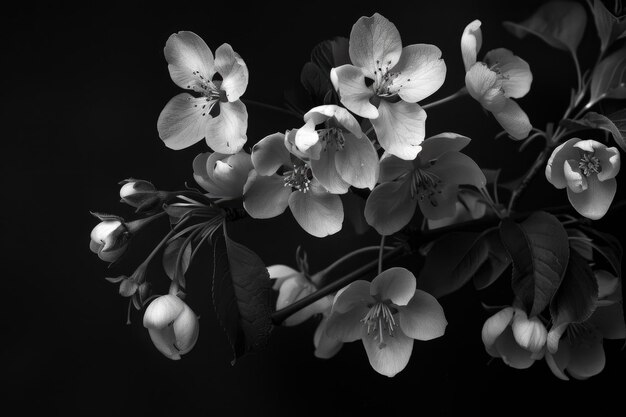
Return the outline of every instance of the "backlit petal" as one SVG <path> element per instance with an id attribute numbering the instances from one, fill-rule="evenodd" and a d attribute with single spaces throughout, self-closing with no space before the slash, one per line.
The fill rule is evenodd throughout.
<path id="1" fill-rule="evenodd" d="M 288 205 L 289 199 L 292 191 L 289 187 L 285 187 L 283 177 L 277 175 L 267 176 L 261 176 L 254 170 L 250 172 L 247 182 L 244 187 L 244 192 L 243 205 L 246 211 L 254 218 L 262 219 L 275 217 L 283 213 Z"/>
<path id="2" fill-rule="evenodd" d="M 364 329 L 362 339 L 370 364 L 374 370 L 383 375 L 390 377 L 394 376 L 405 368 L 409 361 L 413 348 L 414 340 L 403 333 L 400 329 L 396 329 L 391 337 L 383 331 L 383 344 L 376 338 L 377 332 L 368 335 Z"/>
<path id="3" fill-rule="evenodd" d="M 515 101 L 507 98 L 504 107 L 499 111 L 493 113 L 499 124 L 505 129 L 507 133 L 515 139 L 520 140 L 526 138 L 531 130 L 532 126 L 527 115 Z"/>
<path id="4" fill-rule="evenodd" d="M 526 95 L 530 89 L 533 77 L 528 63 L 519 57 L 514 55 L 510 50 L 503 48 L 500 48 L 489 51 L 486 55 L 484 59 L 488 66 L 492 67 L 496 66 L 497 70 L 502 74 L 502 86 L 506 97 L 515 98 L 520 98 Z"/>
<path id="5" fill-rule="evenodd" d="M 220 102 L 219 107 L 220 114 L 207 122 L 206 131 L 206 142 L 214 151 L 226 154 L 233 154 L 239 151 L 247 141 L 246 133 L 247 129 L 248 116 L 246 107 L 240 100 L 232 102 Z"/>
<path id="6" fill-rule="evenodd" d="M 538 317 L 534 317 L 528 318 L 525 312 L 517 309 L 511 325 L 516 342 L 522 347 L 534 353 L 537 353 L 543 350 L 545 346 L 547 338 L 547 331 L 545 327 Z"/>
<path id="7" fill-rule="evenodd" d="M 476 62 L 478 53 L 482 45 L 482 41 L 481 20 L 474 20 L 466 26 L 461 38 L 461 50 L 466 73 L 472 65 Z"/>
<path id="8" fill-rule="evenodd" d="M 365 74 L 370 78 L 375 79 L 374 71 L 389 69 L 393 68 L 400 58 L 402 51 L 402 45 L 400 35 L 394 24 L 376 12 L 375 14 L 370 17 L 363 16 L 353 25 L 350 36 L 349 47 L 349 53 L 352 63 L 356 66 L 362 68 Z"/>
<path id="9" fill-rule="evenodd" d="M 567 192 L 569 201 L 579 214 L 590 219 L 595 220 L 602 218 L 608 211 L 615 195 L 617 186 L 615 177 L 604 181 L 599 181 L 596 175 L 591 174 L 587 179 L 588 187 L 585 191 L 578 193 L 574 193 L 568 188 Z"/>
<path id="10" fill-rule="evenodd" d="M 379 169 L 378 155 L 371 141 L 365 136 L 358 138 L 349 133 L 344 135 L 345 142 L 343 148 L 335 153 L 335 162 L 337 171 L 342 179 L 347 183 L 358 188 L 366 188 L 373 189 L 378 179 Z"/>
<path id="11" fill-rule="evenodd" d="M 216 50 L 215 59 L 215 67 L 217 71 L 222 77 L 222 81 L 220 89 L 224 91 L 229 102 L 237 101 L 244 93 L 247 87 L 249 74 L 247 66 L 243 60 L 232 48 L 228 43 L 224 43 Z"/>
<path id="12" fill-rule="evenodd" d="M 398 231 L 408 224 L 414 214 L 417 203 L 416 199 L 411 198 L 410 181 L 403 180 L 393 182 L 385 183 L 378 186 L 372 191 L 367 200 L 364 213 L 367 223 L 376 229 L 379 234 L 384 235 L 390 235 Z"/>
<path id="13" fill-rule="evenodd" d="M 401 57 L 399 62 L 392 70 L 393 73 L 398 74 L 391 85 L 390 92 L 397 92 L 400 98 L 405 101 L 414 103 L 422 100 L 428 97 L 438 90 L 444 84 L 446 73 L 446 66 L 444 61 L 441 57 L 441 51 L 438 47 L 428 44 L 414 44 L 403 48 Z"/>
<path id="14" fill-rule="evenodd" d="M 416 280 L 414 275 L 407 269 L 399 267 L 394 267 L 386 270 L 381 273 L 372 280 L 370 288 L 370 294 L 378 300 L 383 301 L 389 300 L 394 304 L 398 306 L 406 306 L 412 298 L 415 292 L 416 286 Z"/>
<path id="15" fill-rule="evenodd" d="M 332 194 L 327 191 L 320 185 L 312 182 L 309 192 L 304 193 L 299 191 L 293 192 L 289 197 L 289 206 L 295 219 L 305 231 L 314 236 L 319 237 L 324 237 L 336 233 L 341 230 L 344 217 L 342 204 L 339 196 Z"/>
<path id="16" fill-rule="evenodd" d="M 204 106 L 209 105 L 205 98 L 195 98 L 187 93 L 182 93 L 172 98 L 166 105 L 160 114 L 157 123 L 159 136 L 168 148 L 178 150 L 186 148 L 193 145 L 206 136 L 208 123 L 212 117 Z"/>
<path id="17" fill-rule="evenodd" d="M 341 102 L 347 109 L 360 116 L 370 119 L 376 119 L 379 115 L 377 108 L 368 101 L 374 94 L 373 90 L 365 84 L 365 78 L 361 69 L 351 65 L 347 64 L 337 68 L 333 68 L 332 73 L 336 79 L 337 87 Z"/>
<path id="18" fill-rule="evenodd" d="M 204 81 L 198 76 L 200 75 L 207 81 L 211 81 L 215 73 L 213 54 L 206 44 L 199 36 L 192 32 L 186 31 L 181 31 L 170 36 L 167 41 L 164 50 L 165 57 L 168 63 L 168 68 L 171 78 L 179 87 L 187 89 L 193 89 L 199 92 L 203 90 L 200 85 Z"/>
<path id="19" fill-rule="evenodd" d="M 343 194 L 347 192 L 350 186 L 340 175 L 337 169 L 336 158 L 335 160 L 336 149 L 332 146 L 327 146 L 319 152 L 319 159 L 314 159 L 310 161 L 311 170 L 314 176 L 330 193 L 337 194 Z"/>
<path id="20" fill-rule="evenodd" d="M 426 113 L 417 103 L 408 103 L 402 100 L 395 103 L 381 100 L 378 110 L 380 116 L 372 121 L 379 142 L 384 149 L 390 153 L 402 159 L 409 160 L 413 160 L 421 150 L 421 145 L 425 136 L 425 127 Z"/>
<path id="21" fill-rule="evenodd" d="M 371 296 L 370 291 L 370 282 L 363 280 L 357 280 L 342 289 L 335 297 L 332 309 L 333 314 L 336 313 L 342 314 L 356 308 L 365 307 L 375 301 Z"/>
<path id="22" fill-rule="evenodd" d="M 265 137 L 253 146 L 251 155 L 253 166 L 259 175 L 267 176 L 275 173 L 282 166 L 291 166 L 291 162 L 289 152 L 285 146 L 285 135 L 281 133 L 275 133 Z"/>
<path id="23" fill-rule="evenodd" d="M 418 289 L 408 304 L 404 307 L 399 308 L 400 327 L 405 334 L 412 338 L 424 341 L 438 338 L 444 334 L 447 323 L 443 309 L 437 300 L 431 295 L 423 291 Z"/>
<path id="24" fill-rule="evenodd" d="M 345 108 L 334 105 L 324 105 L 313 108 L 304 115 L 304 122 L 313 122 L 313 125 L 318 125 L 327 121 L 328 119 L 333 118 L 344 128 L 357 137 L 361 137 L 363 133 L 359 124 L 352 114 L 349 113 Z"/>

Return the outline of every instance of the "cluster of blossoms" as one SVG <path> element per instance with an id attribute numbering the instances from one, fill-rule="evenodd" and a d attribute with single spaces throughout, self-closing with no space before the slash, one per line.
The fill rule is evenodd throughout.
<path id="1" fill-rule="evenodd" d="M 447 76 L 441 49 L 429 44 L 403 45 L 396 26 L 378 13 L 357 20 L 348 39 L 340 38 L 321 44 L 302 74 L 312 70 L 322 91 L 308 90 L 315 104 L 299 114 L 299 124 L 268 135 L 247 149 L 248 110 L 242 98 L 248 85 L 248 66 L 228 43 L 213 52 L 199 36 L 191 32 L 176 32 L 166 41 L 165 56 L 173 83 L 188 91 L 172 98 L 160 114 L 157 125 L 160 137 L 169 149 L 185 149 L 204 139 L 212 151 L 201 153 L 193 160 L 193 177 L 203 191 L 189 189 L 178 192 L 159 191 L 148 181 L 126 179 L 120 191 L 121 200 L 146 217 L 128 223 L 116 216 L 97 214 L 101 222 L 92 230 L 90 249 L 106 262 L 116 262 L 126 252 L 133 235 L 153 220 L 167 215 L 172 230 L 133 274 L 110 279 L 138 310 L 145 309 L 143 323 L 159 352 L 174 360 L 191 351 L 199 334 L 198 318 L 185 301 L 185 273 L 201 245 L 208 241 L 216 250 L 222 228 L 232 282 L 213 282 L 213 298 L 220 321 L 238 326 L 241 317 L 253 323 L 272 321 L 285 326 L 296 326 L 316 316 L 319 322 L 313 337 L 316 357 L 327 359 L 336 355 L 345 343 L 361 340 L 374 371 L 392 377 L 407 366 L 415 340 L 426 341 L 444 336 L 448 320 L 438 299 L 473 279 L 478 290 L 491 285 L 507 270 L 513 270 L 513 303 L 485 321 L 481 336 L 488 354 L 515 368 L 526 368 L 543 357 L 556 377 L 584 379 L 599 373 L 604 366 L 603 339 L 625 339 L 620 272 L 613 260 L 620 244 L 597 232 L 564 226 L 582 224 L 578 217 L 537 212 L 516 217 L 513 205 L 534 174 L 544 167 L 547 180 L 558 189 L 566 188 L 571 206 L 585 219 L 596 220 L 608 213 L 616 193 L 616 178 L 620 169 L 620 151 L 598 140 L 573 138 L 570 134 L 585 128 L 603 128 L 580 119 L 599 99 L 624 96 L 623 83 L 590 101 L 570 124 L 578 122 L 578 129 L 568 129 L 567 124 L 544 130 L 533 127 L 528 116 L 516 101 L 529 93 L 533 78 L 529 64 L 506 48 L 493 49 L 477 60 L 482 44 L 481 21 L 471 21 L 460 35 L 461 58 L 465 68 L 464 86 L 454 95 L 426 105 L 418 104 L 440 90 Z M 524 144 L 543 136 L 547 143 L 541 157 L 510 191 L 509 207 L 499 201 L 498 173 L 483 169 L 464 151 L 472 139 L 458 133 L 444 132 L 426 137 L 426 109 L 468 94 L 495 118 L 507 136 Z M 303 231 L 319 239 L 342 231 L 345 218 L 374 230 L 381 236 L 380 244 L 351 252 L 318 273 L 310 274 L 306 254 L 298 249 L 296 270 L 286 265 L 259 266 L 258 256 L 226 236 L 226 224 L 239 218 L 268 219 L 282 215 L 288 208 Z M 550 12 L 579 15 L 579 3 L 555 8 L 550 4 L 516 27 L 571 47 L 568 33 L 549 31 Z M 155 295 L 146 276 L 147 264 L 163 249 L 163 269 L 171 281 L 168 295 Z M 369 251 L 378 251 L 378 259 L 360 274 L 331 281 L 333 268 Z M 419 274 L 402 267 L 383 268 L 383 260 L 400 254 L 425 255 L 425 266 Z M 254 346 L 268 331 L 248 326 L 233 333 L 245 335 L 244 346 Z M 274 312 L 268 313 L 261 294 L 271 286 L 277 293 Z M 587 93 L 591 83 L 582 81 L 566 115 L 571 113 Z M 593 251 L 602 253 L 615 274 L 599 267 Z M 453 228 L 483 224 L 480 234 L 471 231 L 445 233 Z M 379 271 L 371 281 L 360 279 L 377 266 Z M 220 304 L 239 306 L 233 319 L 231 307 L 220 310 Z M 615 52 L 623 59 L 626 48 Z"/>

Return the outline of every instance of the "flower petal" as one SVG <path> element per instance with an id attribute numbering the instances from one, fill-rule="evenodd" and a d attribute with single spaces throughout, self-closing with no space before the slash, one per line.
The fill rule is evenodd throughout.
<path id="1" fill-rule="evenodd" d="M 502 110 L 498 112 L 493 112 L 494 116 L 500 125 L 506 130 L 509 135 L 518 140 L 526 138 L 532 128 L 532 126 L 527 115 L 515 101 L 507 98 L 504 106 Z"/>
<path id="2" fill-rule="evenodd" d="M 538 317 L 534 317 L 528 318 L 524 311 L 517 309 L 511 325 L 516 342 L 522 347 L 534 353 L 540 352 L 545 348 L 547 337 L 547 331 L 545 327 Z"/>
<path id="3" fill-rule="evenodd" d="M 496 341 L 510 324 L 513 318 L 514 310 L 512 307 L 506 307 L 486 320 L 482 329 L 482 340 L 488 353 L 493 356 L 497 352 L 493 350 Z"/>
<path id="4" fill-rule="evenodd" d="M 313 146 L 320 142 L 320 137 L 318 133 L 315 129 L 315 123 L 310 120 L 306 121 L 305 125 L 299 129 L 295 133 L 295 144 L 299 151 L 305 153 Z"/>
<path id="5" fill-rule="evenodd" d="M 496 341 L 495 348 L 504 363 L 516 369 L 525 369 L 530 367 L 534 362 L 533 353 L 519 346 L 515 340 L 511 327 L 507 327 L 502 334 Z"/>
<path id="6" fill-rule="evenodd" d="M 595 149 L 594 156 L 598 158 L 600 162 L 601 170 L 597 175 L 597 176 L 600 181 L 604 181 L 608 179 L 613 178 L 617 175 L 620 169 L 621 162 L 619 149 L 613 147 L 607 148 L 605 145 L 603 148 L 599 148 Z"/>
<path id="7" fill-rule="evenodd" d="M 579 152 L 573 145 L 581 140 L 577 138 L 572 138 L 555 148 L 550 157 L 547 163 L 545 172 L 547 180 L 558 189 L 566 188 L 567 184 L 563 169 L 565 161 L 569 159 L 575 159 L 579 158 Z"/>
<path id="8" fill-rule="evenodd" d="M 178 353 L 182 355 L 188 353 L 194 346 L 197 340 L 199 333 L 199 325 L 197 317 L 190 307 L 185 304 L 182 312 L 174 322 L 172 326 L 176 337 L 175 346 L 179 351 Z"/>
<path id="9" fill-rule="evenodd" d="M 282 285 L 287 279 L 291 279 L 295 278 L 301 274 L 300 272 L 290 267 L 285 265 L 278 264 L 276 265 L 272 265 L 267 267 L 269 278 L 276 280 L 274 283 L 272 288 L 275 290 L 279 290 Z"/>
<path id="10" fill-rule="evenodd" d="M 563 170 L 565 179 L 567 183 L 568 189 L 575 193 L 579 193 L 584 191 L 588 188 L 588 184 L 587 179 L 580 171 L 577 160 L 570 159 L 565 161 Z"/>
<path id="11" fill-rule="evenodd" d="M 310 163 L 312 174 L 327 191 L 334 194 L 345 194 L 349 189 L 350 185 L 339 175 L 335 158 L 336 150 L 334 146 L 327 146 L 320 150 L 319 157 L 318 159 L 312 159 Z"/>
<path id="12" fill-rule="evenodd" d="M 372 121 L 378 139 L 382 147 L 390 153 L 402 159 L 409 160 L 413 160 L 421 150 L 421 143 L 424 141 L 426 113 L 418 104 L 401 101 L 394 103 L 383 100 L 381 100 L 378 110 L 380 116 Z"/>
<path id="13" fill-rule="evenodd" d="M 378 109 L 370 103 L 370 99 L 374 94 L 373 90 L 366 85 L 364 75 L 361 69 L 349 64 L 347 64 L 337 68 L 333 68 L 330 75 L 336 79 L 336 88 L 339 95 L 341 103 L 349 110 L 362 117 L 370 119 L 376 119 L 379 115 Z"/>
<path id="14" fill-rule="evenodd" d="M 336 294 L 332 308 L 332 313 L 342 314 L 350 311 L 350 310 L 364 306 L 375 301 L 370 294 L 370 282 L 363 280 L 357 280 L 348 285 Z M 364 314 L 362 318 L 366 315 Z"/>
<path id="15" fill-rule="evenodd" d="M 367 223 L 376 229 L 379 234 L 384 235 L 390 235 L 398 231 L 408 224 L 415 212 L 417 200 L 411 197 L 410 180 L 401 180 L 385 183 L 378 186 L 372 191 L 367 200 L 364 213 Z"/>
<path id="16" fill-rule="evenodd" d="M 180 87 L 186 89 L 192 89 L 198 92 L 205 91 L 201 86 L 206 80 L 211 81 L 215 73 L 213 54 L 204 41 L 199 36 L 192 32 L 186 31 L 181 31 L 170 36 L 167 41 L 164 50 L 164 54 L 168 64 L 168 70 L 173 81 Z"/>
<path id="17" fill-rule="evenodd" d="M 342 341 L 330 337 L 326 334 L 326 330 L 328 319 L 328 317 L 324 317 L 316 329 L 314 335 L 315 357 L 322 359 L 328 359 L 337 354 L 343 345 Z"/>
<path id="18" fill-rule="evenodd" d="M 402 45 L 400 35 L 394 24 L 376 12 L 375 14 L 370 17 L 363 16 L 353 25 L 350 36 L 349 47 L 349 53 L 351 61 L 355 66 L 360 67 L 365 75 L 372 79 L 376 79 L 375 72 L 389 68 L 393 68 L 400 58 L 402 51 Z"/>
<path id="19" fill-rule="evenodd" d="M 608 306 L 598 307 L 590 318 L 589 323 L 593 324 L 599 331 L 604 338 L 609 339 L 622 339 L 626 338 L 626 324 L 625 324 L 622 310 L 623 306 L 618 302 Z"/>
<path id="20" fill-rule="evenodd" d="M 307 320 L 314 315 L 322 313 L 330 308 L 332 301 L 327 297 L 323 297 L 315 302 L 300 310 L 288 317 L 283 323 L 286 326 L 294 326 L 302 323 Z M 300 294 L 297 299 L 298 300 L 311 293 L 305 294 L 304 290 Z"/>
<path id="21" fill-rule="evenodd" d="M 590 175 L 587 179 L 588 187 L 585 191 L 578 193 L 573 192 L 568 188 L 567 192 L 569 201 L 579 214 L 593 220 L 597 220 L 603 217 L 608 211 L 616 193 L 616 179 L 612 178 L 605 181 L 599 181 L 596 175 Z"/>
<path id="22" fill-rule="evenodd" d="M 595 337 L 583 342 L 572 344 L 570 351 L 570 360 L 567 369 L 571 376 L 577 379 L 586 379 L 600 373 L 604 368 L 606 361 L 602 338 L 598 333 Z"/>
<path id="23" fill-rule="evenodd" d="M 157 123 L 159 136 L 170 149 L 178 150 L 186 148 L 193 145 L 206 136 L 208 122 L 213 118 L 203 106 L 207 105 L 206 98 L 195 98 L 187 93 L 182 93 L 172 98 L 166 105 L 160 114 Z"/>
<path id="24" fill-rule="evenodd" d="M 570 346 L 568 341 L 564 341 L 560 346 L 557 352 L 553 353 L 546 353 L 546 361 L 553 374 L 560 379 L 565 380 L 569 380 L 569 379 L 564 372 L 568 365 L 570 360 Z"/>
<path id="25" fill-rule="evenodd" d="M 173 295 L 167 294 L 157 298 L 148 305 L 144 314 L 143 321 L 144 328 L 163 329 L 176 319 L 183 311 L 186 305 L 181 299 Z"/>
<path id="26" fill-rule="evenodd" d="M 404 160 L 388 153 L 384 153 L 380 160 L 380 165 L 379 182 L 381 183 L 390 182 L 402 176 L 403 175 L 411 173 L 414 169 L 414 162 L 409 160 Z"/>
<path id="27" fill-rule="evenodd" d="M 460 151 L 470 143 L 471 139 L 465 136 L 450 132 L 445 132 L 425 139 L 421 144 L 422 148 L 418 156 L 421 165 L 429 164 L 433 160 L 438 158 L 448 151 Z"/>
<path id="28" fill-rule="evenodd" d="M 438 90 L 444 84 L 446 73 L 446 66 L 444 61 L 441 57 L 441 51 L 438 47 L 428 44 L 415 44 L 404 47 L 399 62 L 391 71 L 397 75 L 390 87 L 390 93 L 397 92 L 400 98 L 405 101 L 413 103 L 420 101 L 428 97 Z"/>
<path id="29" fill-rule="evenodd" d="M 295 219 L 305 231 L 314 236 L 319 237 L 324 237 L 336 233 L 341 230 L 344 217 L 343 209 L 340 197 L 330 193 L 313 180 L 310 187 L 310 191 L 305 193 L 298 191 L 292 193 L 289 197 L 289 206 Z"/>
<path id="30" fill-rule="evenodd" d="M 384 333 L 383 344 L 373 334 L 367 335 L 367 330 L 363 327 L 363 335 L 362 339 L 370 364 L 374 370 L 383 375 L 390 377 L 394 376 L 405 368 L 409 361 L 413 348 L 414 340 L 406 335 L 399 329 L 395 330 L 392 337 Z"/>
<path id="31" fill-rule="evenodd" d="M 168 326 L 167 328 L 161 329 L 147 328 L 151 339 L 156 348 L 164 355 L 169 358 L 173 360 L 177 360 L 181 359 L 180 353 L 178 351 L 174 346 L 176 342 L 174 331 L 172 327 Z"/>
<path id="32" fill-rule="evenodd" d="M 341 178 L 347 183 L 358 188 L 369 188 L 371 191 L 375 186 L 377 182 L 379 174 L 379 168 L 378 155 L 371 141 L 365 136 L 358 138 L 349 133 L 344 135 L 344 144 L 343 148 L 335 153 L 335 163 L 337 171 Z"/>
<path id="33" fill-rule="evenodd" d="M 481 62 L 477 62 L 467 72 L 465 78 L 466 87 L 470 95 L 475 99 L 486 109 L 492 112 L 498 112 L 504 107 L 506 98 L 502 92 L 498 83 L 498 74 Z"/>
<path id="34" fill-rule="evenodd" d="M 247 66 L 243 60 L 232 48 L 228 43 L 224 43 L 216 50 L 215 59 L 215 67 L 217 71 L 222 77 L 222 82 L 219 88 L 224 91 L 229 102 L 234 102 L 238 100 L 245 91 L 247 87 L 249 74 Z"/>
<path id="35" fill-rule="evenodd" d="M 289 187 L 285 187 L 283 177 L 277 175 L 267 176 L 261 176 L 254 170 L 250 172 L 247 182 L 244 187 L 244 192 L 243 205 L 246 211 L 254 218 L 263 219 L 275 217 L 283 213 L 288 205 L 289 199 L 292 192 Z"/>
<path id="36" fill-rule="evenodd" d="M 220 102 L 219 108 L 220 112 L 217 116 L 207 122 L 206 131 L 206 142 L 214 151 L 226 154 L 233 154 L 240 151 L 247 140 L 246 136 L 248 115 L 245 105 L 239 100 L 232 102 Z"/>
<path id="37" fill-rule="evenodd" d="M 476 62 L 478 53 L 482 45 L 482 41 L 481 20 L 474 20 L 466 26 L 461 38 L 461 50 L 466 73 L 472 65 Z"/>
<path id="38" fill-rule="evenodd" d="M 437 338 L 444 334 L 447 323 L 443 309 L 437 300 L 433 296 L 422 290 L 417 289 L 413 297 L 408 304 L 404 307 L 399 308 L 400 327 L 405 334 L 414 339 L 425 341 Z"/>
<path id="39" fill-rule="evenodd" d="M 345 108 L 334 105 L 321 105 L 323 106 L 318 106 L 308 111 L 304 116 L 304 121 L 308 123 L 309 121 L 314 125 L 322 124 L 331 118 L 333 118 L 344 128 L 357 137 L 361 137 L 363 133 L 359 124 L 352 114 L 348 112 Z"/>
<path id="40" fill-rule="evenodd" d="M 210 152 L 209 152 L 199 154 L 194 158 L 193 163 L 194 178 L 197 183 L 213 197 L 221 198 L 224 191 L 219 185 L 214 182 L 212 178 L 208 175 L 207 168 L 209 157 L 214 154 Z"/>
<path id="41" fill-rule="evenodd" d="M 418 202 L 421 212 L 426 219 L 433 220 L 438 220 L 451 217 L 456 213 L 456 205 L 459 199 L 459 190 L 457 185 L 451 184 L 442 184 L 432 196 L 430 190 L 420 190 L 417 197 Z"/>
<path id="42" fill-rule="evenodd" d="M 434 174 L 441 179 L 441 181 L 447 184 L 464 185 L 472 185 L 477 188 L 482 188 L 486 186 L 486 178 L 484 173 L 472 158 L 462 153 L 454 151 L 450 151 L 442 155 L 433 166 L 429 167 L 428 171 Z"/>
<path id="43" fill-rule="evenodd" d="M 506 97 L 515 98 L 520 98 L 526 95 L 530 90 L 533 77 L 528 63 L 519 57 L 514 55 L 510 50 L 503 48 L 500 48 L 489 51 L 486 55 L 484 60 L 490 68 L 496 67 L 498 71 L 502 74 L 502 86 Z"/>
<path id="44" fill-rule="evenodd" d="M 265 137 L 253 146 L 251 155 L 253 166 L 259 175 L 268 176 L 274 174 L 282 166 L 291 166 L 291 162 L 289 152 L 285 146 L 285 135 L 281 133 L 275 133 Z"/>
<path id="45" fill-rule="evenodd" d="M 354 342 L 362 337 L 364 325 L 361 320 L 365 317 L 368 311 L 367 307 L 361 306 L 348 311 L 344 313 L 333 312 L 330 316 L 328 320 L 325 332 L 327 337 L 343 342 Z"/>
<path id="46" fill-rule="evenodd" d="M 597 281 L 598 285 L 598 299 L 600 300 L 608 297 L 614 294 L 618 287 L 620 283 L 620 279 L 612 274 L 605 270 L 599 270 L 595 272 L 595 277 Z"/>
<path id="47" fill-rule="evenodd" d="M 415 294 L 416 286 L 416 280 L 414 275 L 407 269 L 399 267 L 393 267 L 384 271 L 374 278 L 370 287 L 370 295 L 378 300 L 383 301 L 389 300 L 394 304 L 398 306 L 406 306 Z"/>

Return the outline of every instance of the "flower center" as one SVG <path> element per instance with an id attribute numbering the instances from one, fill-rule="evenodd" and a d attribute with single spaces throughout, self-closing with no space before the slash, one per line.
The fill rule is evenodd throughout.
<path id="1" fill-rule="evenodd" d="M 221 93 L 216 85 L 212 81 L 207 79 L 198 71 L 193 71 L 192 74 L 197 78 L 198 82 L 194 85 L 189 85 L 186 87 L 202 94 L 207 102 L 201 105 L 202 112 L 202 116 L 206 116 L 210 114 L 215 105 L 219 100 L 221 96 Z M 200 104 L 194 104 L 194 107 L 198 107 Z M 194 98 L 189 97 L 189 101 Z"/>
<path id="2" fill-rule="evenodd" d="M 293 166 L 293 170 L 287 171 L 283 173 L 284 186 L 306 193 L 309 189 L 311 181 L 311 173 L 310 169 L 307 164 L 302 165 L 298 166 L 294 164 Z"/>
<path id="3" fill-rule="evenodd" d="M 360 321 L 367 326 L 367 333 L 377 340 L 379 349 L 383 349 L 386 345 L 384 342 L 384 334 L 387 333 L 390 337 L 394 337 L 394 331 L 397 326 L 393 314 L 392 308 L 384 302 L 377 302 L 371 306 L 366 316 Z"/>
<path id="4" fill-rule="evenodd" d="M 438 203 L 435 197 L 443 192 L 439 188 L 442 181 L 434 173 L 421 169 L 415 169 L 412 174 L 411 181 L 411 197 L 415 198 L 416 195 L 421 200 L 428 199 L 432 205 L 436 207 Z"/>
<path id="5" fill-rule="evenodd" d="M 580 160 L 578 165 L 581 172 L 587 177 L 594 173 L 598 173 L 602 171 L 599 159 L 592 154 L 585 152 L 582 156 Z"/>
<path id="6" fill-rule="evenodd" d="M 318 132 L 319 136 L 324 144 L 322 150 L 326 151 L 329 145 L 334 147 L 338 151 L 343 150 L 345 143 L 345 139 L 343 133 L 341 129 L 335 127 L 331 127 L 331 128 L 319 130 Z"/>
<path id="7" fill-rule="evenodd" d="M 376 69 L 374 70 L 374 74 L 376 78 L 374 82 L 373 88 L 375 92 L 378 96 L 389 97 L 397 94 L 397 89 L 392 90 L 393 81 L 400 75 L 400 72 L 396 73 L 390 71 L 391 60 L 385 64 L 381 64 L 381 63 L 378 59 L 376 62 Z"/>

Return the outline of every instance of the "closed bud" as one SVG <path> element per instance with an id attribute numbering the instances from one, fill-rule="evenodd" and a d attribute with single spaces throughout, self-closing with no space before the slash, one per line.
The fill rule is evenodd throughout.
<path id="1" fill-rule="evenodd" d="M 91 251 L 97 254 L 103 260 L 109 262 L 115 262 L 124 252 L 128 245 L 129 234 L 126 226 L 120 218 L 111 217 L 102 220 L 99 224 L 95 226 L 90 235 L 91 239 L 90 246 Z"/>
<path id="2" fill-rule="evenodd" d="M 123 185 L 120 190 L 120 195 L 121 201 L 140 210 L 146 210 L 154 207 L 160 200 L 158 193 L 154 185 L 147 181 L 141 180 L 128 179 L 121 182 Z"/>
<path id="3" fill-rule="evenodd" d="M 243 189 L 249 174 L 253 167 L 250 154 L 242 151 L 232 155 L 208 152 L 198 155 L 193 162 L 194 178 L 199 185 L 207 191 L 207 195 L 212 198 L 218 198 L 233 199 L 243 196 Z"/>
<path id="4" fill-rule="evenodd" d="M 144 327 L 148 329 L 151 338 L 156 348 L 167 357 L 173 360 L 177 360 L 190 351 L 197 341 L 199 330 L 199 324 L 198 319 L 194 312 L 179 298 L 174 295 L 168 294 L 156 298 L 146 309 L 143 320 Z"/>

